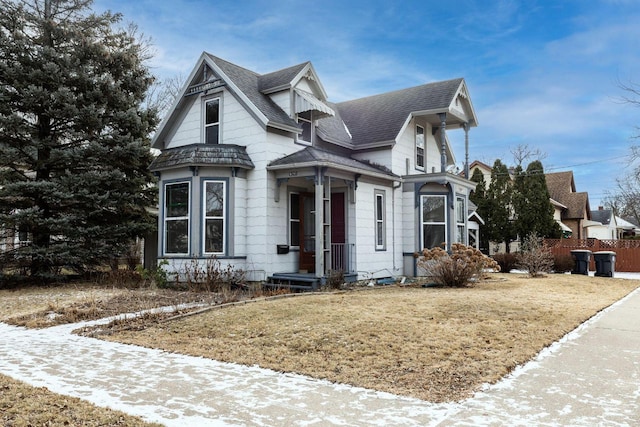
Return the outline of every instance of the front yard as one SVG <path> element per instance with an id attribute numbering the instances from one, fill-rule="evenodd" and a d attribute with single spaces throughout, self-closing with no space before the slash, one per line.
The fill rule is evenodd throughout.
<path id="1" fill-rule="evenodd" d="M 149 316 L 135 322 L 119 321 L 110 326 L 82 332 L 106 339 L 166 349 L 170 351 L 284 371 L 440 402 L 467 398 L 485 384 L 496 382 L 516 366 L 530 360 L 544 347 L 557 340 L 602 309 L 623 297 L 639 285 L 638 281 L 569 275 L 554 275 L 538 279 L 512 274 L 496 274 L 471 288 L 454 289 L 413 286 L 388 286 L 333 293 L 302 294 L 289 298 L 271 299 L 211 310 L 169 321 L 163 316 Z M 96 287 L 65 286 L 61 288 L 30 288 L 14 291 L 0 290 L 0 320 L 36 327 L 58 322 L 95 318 L 162 305 L 177 305 L 191 300 L 215 305 L 219 300 L 213 295 L 143 289 L 133 290 Z M 29 410 L 45 404 L 52 425 L 64 425 L 69 408 L 89 417 L 115 417 L 101 425 L 118 425 L 136 421 L 123 421 L 122 414 L 114 415 L 106 409 L 86 407 L 84 403 L 16 382 L 0 375 L 0 401 L 3 413 L 15 415 L 4 422 L 13 425 L 27 424 Z"/>

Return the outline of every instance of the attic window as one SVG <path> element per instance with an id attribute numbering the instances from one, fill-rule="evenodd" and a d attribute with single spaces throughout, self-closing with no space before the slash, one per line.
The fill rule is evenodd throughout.
<path id="1" fill-rule="evenodd" d="M 205 106 L 205 144 L 219 144 L 219 120 L 220 100 L 221 99 L 217 98 L 206 101 Z"/>
<path id="2" fill-rule="evenodd" d="M 425 136 L 424 127 L 417 125 L 416 128 L 416 137 L 415 141 L 416 149 L 416 169 L 424 170 L 425 166 Z"/>

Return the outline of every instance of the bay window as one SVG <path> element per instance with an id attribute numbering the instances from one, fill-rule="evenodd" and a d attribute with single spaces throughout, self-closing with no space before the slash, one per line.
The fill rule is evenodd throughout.
<path id="1" fill-rule="evenodd" d="M 189 230 L 190 182 L 166 183 L 165 188 L 164 202 L 165 206 L 164 225 L 164 254 L 183 254 L 185 255 L 189 253 Z"/>
<path id="2" fill-rule="evenodd" d="M 226 239 L 225 225 L 226 221 L 226 185 L 225 181 L 220 181 L 208 180 L 203 182 L 203 193 L 204 201 L 203 230 L 204 254 L 224 254 Z"/>
<path id="3" fill-rule="evenodd" d="M 436 247 L 442 247 L 447 242 L 446 233 L 446 195 L 422 195 L 421 200 L 422 247 L 422 249 L 430 249 Z"/>

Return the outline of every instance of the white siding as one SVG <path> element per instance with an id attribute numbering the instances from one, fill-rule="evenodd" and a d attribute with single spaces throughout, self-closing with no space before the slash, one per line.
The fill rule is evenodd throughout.
<path id="1" fill-rule="evenodd" d="M 393 247 L 401 248 L 393 239 L 393 227 L 390 221 L 394 215 L 392 208 L 392 191 L 390 187 L 363 182 L 358 185 L 356 200 L 357 213 L 353 223 L 348 224 L 355 228 L 356 238 L 355 244 L 358 274 L 360 279 L 388 277 L 401 274 L 401 265 L 396 265 L 394 270 L 394 258 Z M 375 193 L 376 189 L 385 191 L 386 235 L 386 250 L 375 250 Z"/>
<path id="2" fill-rule="evenodd" d="M 268 95 L 287 115 L 291 115 L 291 93 L 288 89 L 283 91 Z"/>

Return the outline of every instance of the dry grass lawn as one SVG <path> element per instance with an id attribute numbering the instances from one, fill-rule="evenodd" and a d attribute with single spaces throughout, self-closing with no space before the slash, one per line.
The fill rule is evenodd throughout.
<path id="1" fill-rule="evenodd" d="M 264 301 L 214 310 L 168 322 L 151 324 L 142 332 L 138 329 L 116 331 L 106 339 L 166 349 L 170 351 L 284 371 L 405 395 L 436 402 L 458 400 L 467 397 L 486 383 L 494 383 L 518 365 L 527 362 L 541 350 L 638 286 L 638 281 L 570 275 L 556 275 L 535 279 L 513 274 L 495 274 L 492 279 L 470 288 L 449 289 L 394 286 L 341 293 L 318 294 Z"/>
<path id="2" fill-rule="evenodd" d="M 59 395 L 51 392 L 44 388 L 31 387 L 0 374 L 0 425 L 16 427 L 41 426 L 115 426 L 130 427 L 155 426 L 159 424 L 151 424 L 143 422 L 140 418 L 127 415 L 121 412 L 97 407 L 80 399 Z"/>

